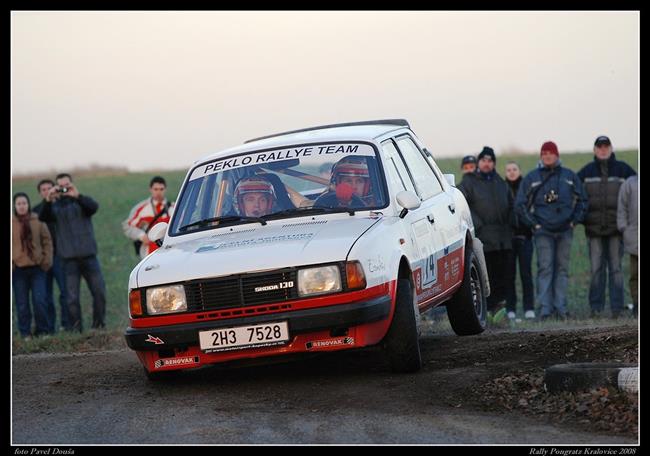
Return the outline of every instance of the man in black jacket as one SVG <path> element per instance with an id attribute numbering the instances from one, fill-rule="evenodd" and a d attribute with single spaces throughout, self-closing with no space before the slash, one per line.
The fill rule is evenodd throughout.
<path id="1" fill-rule="evenodd" d="M 48 315 L 50 323 L 50 333 L 56 332 L 56 310 L 54 304 L 54 290 L 53 283 L 55 279 L 59 290 L 59 302 L 61 309 L 61 328 L 70 330 L 69 315 L 67 304 L 67 294 L 65 282 L 65 274 L 63 269 L 62 260 L 58 254 L 56 246 L 56 227 L 54 222 L 49 222 L 47 225 L 52 238 L 53 250 L 53 261 L 52 266 L 47 273 L 46 290 L 46 298 Z M 45 203 L 45 199 L 50 190 L 55 185 L 53 181 L 49 179 L 42 179 L 37 185 L 38 192 L 44 200 L 32 209 L 36 214 L 40 214 Z"/>
<path id="2" fill-rule="evenodd" d="M 636 173 L 629 165 L 616 159 L 610 139 L 606 136 L 599 136 L 594 143 L 594 160 L 579 171 L 578 176 L 583 183 L 587 192 L 589 206 L 584 223 L 588 243 L 591 268 L 591 281 L 589 295 L 592 317 L 599 317 L 605 306 L 605 293 L 608 274 L 609 276 L 609 293 L 612 318 L 617 318 L 623 309 L 624 290 L 622 266 L 623 246 L 622 236 L 617 227 L 618 192 L 625 180 Z"/>
<path id="3" fill-rule="evenodd" d="M 465 196 L 471 212 L 476 235 L 483 243 L 487 269 L 491 287 L 491 293 L 487 302 L 488 310 L 493 314 L 505 307 L 506 301 L 507 285 L 512 279 L 509 265 L 512 252 L 513 197 L 507 184 L 495 170 L 496 160 L 494 150 L 485 146 L 478 156 L 478 168 L 476 172 L 465 174 L 458 188 L 462 191 Z"/>
<path id="4" fill-rule="evenodd" d="M 518 262 L 523 294 L 523 300 L 524 315 L 526 319 L 535 319 L 534 304 L 534 288 L 532 274 L 532 261 L 534 248 L 531 228 L 520 221 L 515 212 L 513 231 L 513 253 L 510 259 L 510 275 L 512 279 L 507 285 L 507 302 L 508 316 L 511 320 L 516 318 L 516 306 L 517 302 L 516 287 L 516 271 Z M 523 179 L 519 165 L 515 161 L 511 161 L 506 164 L 506 181 L 510 189 L 513 199 L 515 200 L 521 183 Z"/>
<path id="5" fill-rule="evenodd" d="M 86 281 L 93 298 L 93 328 L 103 328 L 106 302 L 105 284 L 97 257 L 97 249 L 91 217 L 98 210 L 98 204 L 92 198 L 80 194 L 73 183 L 70 175 L 65 173 L 57 175 L 56 180 L 57 185 L 53 187 L 47 195 L 38 219 L 44 222 L 54 222 L 56 227 L 56 242 L 58 253 L 63 260 L 68 298 L 68 307 L 71 330 L 83 331 L 80 302 L 80 279 L 82 275 Z"/>

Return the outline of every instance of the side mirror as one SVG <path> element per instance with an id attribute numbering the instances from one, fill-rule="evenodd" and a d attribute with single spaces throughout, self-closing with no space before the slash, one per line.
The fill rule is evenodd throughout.
<path id="1" fill-rule="evenodd" d="M 164 237 L 168 227 L 168 223 L 162 222 L 163 223 L 158 223 L 154 225 L 151 229 L 148 234 L 149 239 L 154 242 L 160 247 L 163 242 L 162 240 Z"/>
<path id="2" fill-rule="evenodd" d="M 419 208 L 421 203 L 419 198 L 413 192 L 409 191 L 400 191 L 396 196 L 397 203 L 403 208 L 399 215 L 400 218 L 404 218 L 410 209 L 411 210 Z"/>
<path id="3" fill-rule="evenodd" d="M 455 175 L 453 174 L 444 174 L 444 176 L 447 181 L 451 186 L 455 187 Z"/>

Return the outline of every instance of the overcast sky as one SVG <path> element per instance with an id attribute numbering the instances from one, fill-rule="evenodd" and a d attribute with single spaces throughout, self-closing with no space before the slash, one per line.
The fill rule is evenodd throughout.
<path id="1" fill-rule="evenodd" d="M 640 14 L 636 12 L 42 12 L 13 12 L 11 20 L 11 153 L 14 173 L 69 169 L 93 164 L 127 166 L 130 170 L 187 168 L 199 157 L 262 135 L 321 124 L 385 118 L 405 118 L 435 156 L 474 154 L 487 144 L 498 152 L 508 150 L 537 151 L 544 141 L 554 140 L 561 151 L 590 150 L 597 135 L 609 135 L 616 150 L 639 146 L 639 50 Z"/>

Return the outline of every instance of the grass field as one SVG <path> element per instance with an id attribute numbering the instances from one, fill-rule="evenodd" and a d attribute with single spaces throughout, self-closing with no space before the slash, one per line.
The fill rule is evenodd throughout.
<path id="1" fill-rule="evenodd" d="M 106 317 L 107 329 L 111 331 L 122 331 L 128 324 L 128 278 L 131 270 L 139 261 L 134 252 L 132 244 L 124 235 L 120 224 L 127 216 L 132 206 L 147 196 L 149 179 L 155 174 L 162 175 L 168 182 L 168 197 L 174 200 L 177 196 L 187 169 L 174 172 L 134 173 L 122 175 L 91 177 L 85 176 L 74 179 L 81 193 L 93 197 L 99 204 L 99 210 L 92 219 L 99 248 L 98 256 L 107 286 L 107 304 Z M 583 226 L 579 226 L 575 232 L 571 255 L 569 298 L 569 311 L 579 318 L 587 318 L 589 311 L 587 299 L 589 283 L 589 263 Z M 505 156 L 497 155 L 497 169 L 503 177 L 506 161 L 517 160 L 525 174 L 536 166 L 538 157 L 533 155 Z M 29 195 L 33 206 L 40 201 L 36 188 L 37 179 L 18 179 L 13 182 L 12 193 L 23 191 Z M 594 158 L 590 153 L 561 154 L 563 165 L 577 171 Z M 90 328 L 92 313 L 91 298 L 84 281 L 82 281 L 81 305 L 84 328 Z M 460 181 L 459 158 L 436 160 L 442 172 L 456 174 L 456 182 Z M 638 169 L 638 151 L 617 152 L 617 158 L 630 164 L 634 169 Z M 627 288 L 628 272 L 628 256 L 624 260 L 626 303 L 631 302 Z M 14 314 L 14 335 L 17 333 Z M 60 314 L 57 301 L 57 319 Z M 535 274 L 535 258 L 532 269 Z M 521 296 L 520 287 L 518 282 L 519 296 Z"/>

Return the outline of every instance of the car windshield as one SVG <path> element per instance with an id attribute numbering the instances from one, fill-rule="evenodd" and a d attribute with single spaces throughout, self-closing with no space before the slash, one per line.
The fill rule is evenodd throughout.
<path id="1" fill-rule="evenodd" d="M 170 231 L 172 236 L 225 225 L 260 222 L 264 224 L 266 220 L 316 213 L 347 211 L 352 215 L 354 211 L 386 208 L 385 183 L 380 172 L 374 147 L 366 143 L 347 143 L 319 144 L 252 152 L 204 163 L 193 169 L 186 183 L 175 209 Z"/>

